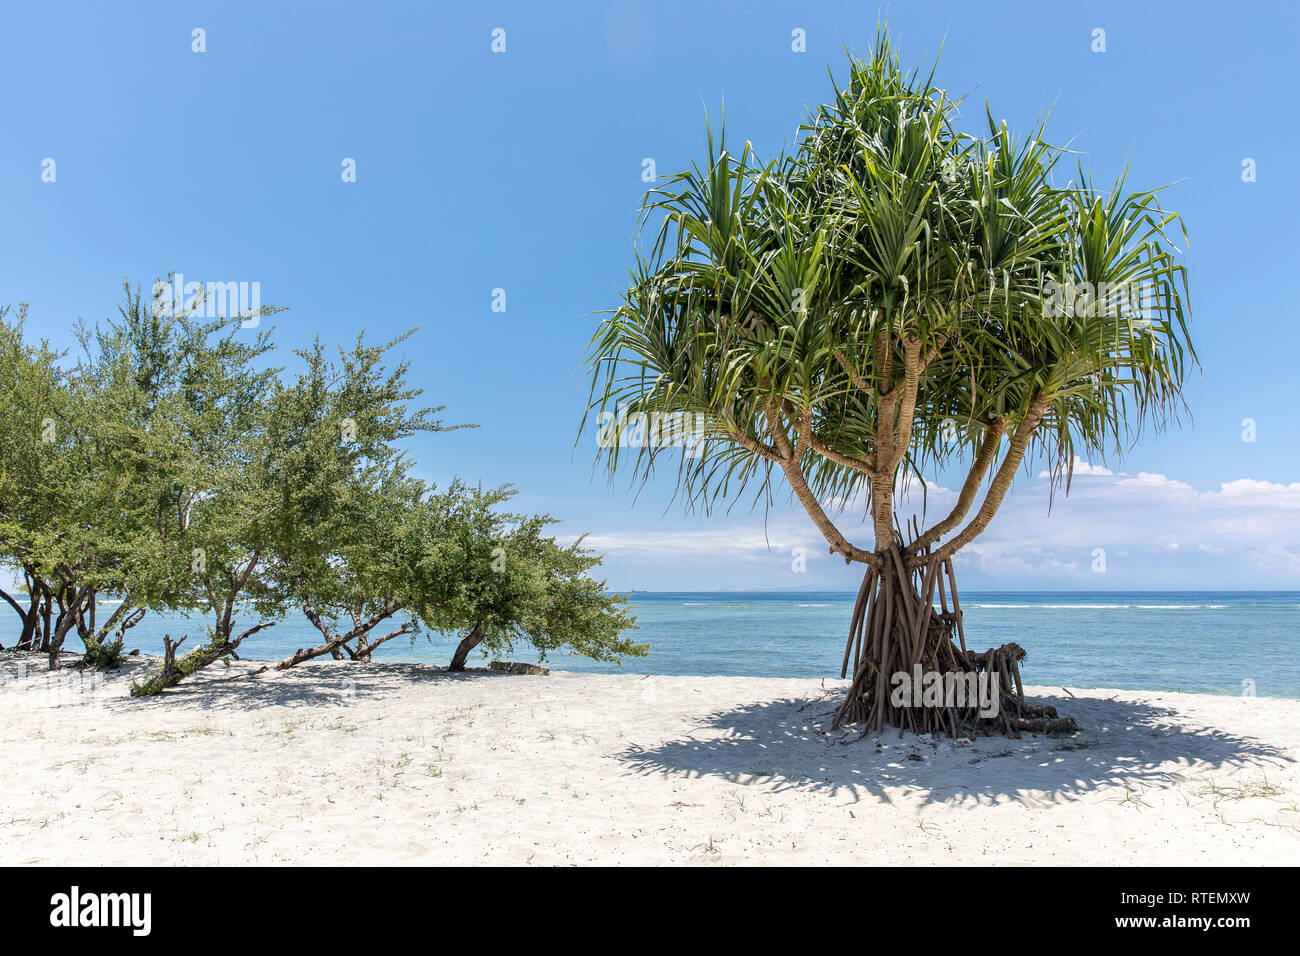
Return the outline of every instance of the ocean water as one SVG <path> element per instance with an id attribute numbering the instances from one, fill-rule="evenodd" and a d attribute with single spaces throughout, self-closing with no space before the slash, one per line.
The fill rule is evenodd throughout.
<path id="1" fill-rule="evenodd" d="M 1027 683 L 1241 695 L 1251 681 L 1258 696 L 1300 698 L 1300 592 L 971 592 L 961 596 L 968 646 L 979 650 L 1014 640 L 1029 652 L 1021 670 Z M 813 678 L 838 676 L 854 595 L 846 592 L 635 593 L 632 598 L 640 629 L 635 638 L 651 646 L 649 657 L 625 660 L 622 665 L 597 663 L 578 656 L 552 655 L 547 663 L 558 669 L 588 672 L 625 672 L 667 675 L 728 675 Z M 319 643 L 318 633 L 300 614 L 248 639 L 242 648 L 245 659 L 278 659 L 301 647 Z M 204 622 L 150 614 L 128 634 L 128 647 L 160 655 L 163 633 L 191 635 L 182 650 L 203 641 Z M 447 663 L 456 642 L 449 637 L 421 634 L 414 642 L 403 636 L 381 647 L 374 659 Z M 531 661 L 538 657 L 530 646 L 518 646 L 512 659 Z"/>

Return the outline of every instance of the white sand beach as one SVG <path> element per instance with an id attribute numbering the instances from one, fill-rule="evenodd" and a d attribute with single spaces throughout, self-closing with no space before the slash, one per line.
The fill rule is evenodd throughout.
<path id="1" fill-rule="evenodd" d="M 978 738 L 968 747 L 886 731 L 878 741 L 828 729 L 844 683 L 839 681 L 554 673 L 539 678 L 478 671 L 455 675 L 427 665 L 323 662 L 254 675 L 257 661 L 221 665 L 157 699 L 132 700 L 126 690 L 148 661 L 135 660 L 98 684 L 67 669 L 55 676 L 0 654 L 0 864 L 708 864 L 1297 864 L 1300 854 L 1300 701 L 1104 690 L 1026 689 L 1078 720 L 1078 738 Z"/>

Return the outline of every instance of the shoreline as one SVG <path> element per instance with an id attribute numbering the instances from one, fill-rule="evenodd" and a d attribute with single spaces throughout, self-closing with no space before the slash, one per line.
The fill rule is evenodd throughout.
<path id="1" fill-rule="evenodd" d="M 1062 691 L 1090 696 L 1109 694 L 1138 694 L 1148 696 L 1174 695 L 1223 699 L 1257 699 L 1300 703 L 1300 697 L 1263 694 L 1244 695 L 1234 691 L 1188 691 L 1164 688 L 1126 688 L 1109 685 L 1090 686 L 1072 682 L 1065 685 L 1039 684 L 1026 681 L 1025 690 L 1050 696 Z M 707 674 L 653 673 L 631 669 L 608 672 L 599 671 L 567 670 L 549 659 L 539 663 L 553 674 L 586 677 L 632 677 L 640 679 L 678 679 L 699 680 L 722 678 L 746 681 L 825 681 L 827 686 L 840 685 L 845 690 L 850 682 L 836 677 L 760 676 L 745 674 Z M 365 662 L 319 658 L 294 666 L 293 671 L 307 666 L 386 667 L 407 667 L 451 675 L 446 666 L 422 660 L 398 660 L 386 658 Z M 28 674 L 38 676 L 52 672 L 46 670 L 46 654 L 2 648 L 0 652 L 0 677 L 5 676 L 4 663 L 27 660 L 38 666 L 28 668 Z M 270 670 L 284 658 L 280 657 L 259 658 L 242 656 L 238 663 L 255 668 L 265 666 Z M 127 663 L 156 664 L 163 660 L 161 655 L 140 653 L 127 658 Z M 63 651 L 61 655 L 61 668 L 65 673 L 83 656 L 81 652 Z M 499 673 L 486 664 L 467 664 L 464 672 Z M 219 664 L 208 668 L 209 674 L 201 679 L 210 679 L 222 669 Z M 496 661 L 492 663 L 518 663 L 536 667 L 537 663 L 529 659 L 514 662 Z M 1053 698 L 1068 706 L 1070 696 Z M 173 694 L 195 678 L 190 678 L 176 689 L 164 693 Z M 636 659 L 629 658 L 634 668 Z"/>
<path id="2" fill-rule="evenodd" d="M 18 679 L 15 654 L 0 653 L 0 749 L 10 770 L 0 783 L 0 864 L 62 864 L 725 864 L 1294 864 L 1300 856 L 1300 701 L 1280 698 L 1028 686 L 1025 692 L 1079 721 L 1077 737 L 977 737 L 968 747 L 888 729 L 877 738 L 829 729 L 829 716 L 848 682 L 802 678 L 680 677 L 554 671 L 544 678 L 477 669 L 455 674 L 431 664 L 317 662 L 252 675 L 265 661 L 219 663 L 158 698 L 129 699 L 129 680 L 153 661 L 142 657 L 89 682 L 66 666 L 57 673 L 76 688 L 58 700 L 43 669 Z"/>

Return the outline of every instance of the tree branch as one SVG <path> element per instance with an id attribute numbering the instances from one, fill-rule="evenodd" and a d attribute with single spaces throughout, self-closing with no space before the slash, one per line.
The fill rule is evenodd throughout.
<path id="1" fill-rule="evenodd" d="M 874 395 L 874 390 L 866 379 L 862 378 L 853 367 L 843 349 L 835 349 L 834 356 L 855 387 L 869 396 Z"/>
<path id="2" fill-rule="evenodd" d="M 828 517 L 808 485 L 798 461 L 781 461 L 781 466 L 793 491 L 816 526 L 830 545 L 830 552 L 839 554 L 844 557 L 846 564 L 855 561 L 878 567 L 880 560 L 877 555 L 856 547 L 850 543 Z"/>
<path id="3" fill-rule="evenodd" d="M 977 514 L 963 530 L 936 552 L 939 561 L 946 560 L 981 533 L 996 514 L 1022 460 L 1034 433 L 1050 403 L 1036 392 L 1024 416 L 1018 424 L 1010 442 L 1006 455 L 994 477 Z"/>
<path id="4" fill-rule="evenodd" d="M 780 406 L 774 397 L 769 397 L 765 403 L 769 429 L 782 462 L 795 460 L 795 449 L 789 438 L 789 434 L 785 431 L 780 414 Z"/>
<path id="5" fill-rule="evenodd" d="M 238 647 L 245 639 L 263 629 L 269 627 L 274 626 L 279 622 L 273 621 L 261 623 L 243 632 L 234 640 L 227 639 L 226 643 L 228 647 L 233 649 Z"/>
<path id="6" fill-rule="evenodd" d="M 838 452 L 816 436 L 810 432 L 809 437 L 809 443 L 813 450 L 829 460 L 854 470 L 868 477 L 874 476 L 875 472 L 866 461 L 850 457 Z"/>
<path id="7" fill-rule="evenodd" d="M 894 435 L 889 463 L 885 471 L 891 474 L 901 462 L 910 445 L 921 369 L 920 354 L 922 344 L 920 340 L 910 337 L 904 340 L 904 376 L 899 397 L 898 422 Z"/>
<path id="8" fill-rule="evenodd" d="M 413 633 L 415 629 L 412 623 L 408 621 L 402 624 L 398 629 L 387 634 L 368 645 L 368 651 L 372 652 L 377 648 L 388 641 L 402 635 Z"/>
<path id="9" fill-rule="evenodd" d="M 778 462 L 782 459 L 775 449 L 751 437 L 738 427 L 728 427 L 724 430 L 727 435 L 757 456 L 773 462 Z"/>
<path id="10" fill-rule="evenodd" d="M 949 331 L 942 334 L 926 352 L 921 361 L 921 368 L 925 369 L 934 361 L 940 350 L 947 342 L 951 338 L 952 332 Z"/>
<path id="11" fill-rule="evenodd" d="M 938 541 L 944 534 L 956 527 L 965 516 L 974 502 L 983 479 L 996 455 L 1002 437 L 1005 432 L 1005 419 L 996 418 L 986 429 L 979 449 L 962 487 L 954 507 L 946 517 L 925 531 L 909 545 L 909 552 L 918 553 L 931 543 Z"/>
<path id="12" fill-rule="evenodd" d="M 7 601 L 25 622 L 27 613 L 9 593 L 3 589 L 0 589 L 0 597 Z"/>

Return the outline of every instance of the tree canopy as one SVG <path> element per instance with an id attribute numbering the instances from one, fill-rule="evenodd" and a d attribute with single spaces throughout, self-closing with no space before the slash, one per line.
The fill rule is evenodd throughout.
<path id="1" fill-rule="evenodd" d="M 368 660 L 384 642 L 428 628 L 503 652 L 524 638 L 543 656 L 561 647 L 605 661 L 647 652 L 622 636 L 635 626 L 624 599 L 587 574 L 600 560 L 577 544 L 562 545 L 544 532 L 553 519 L 502 511 L 512 489 L 484 490 L 458 480 L 442 491 L 418 477 L 404 443 L 418 433 L 450 430 L 434 408 L 420 407 L 407 362 L 390 363 L 392 351 L 412 333 L 375 346 L 362 338 L 333 357 L 319 341 L 296 354 L 298 370 L 290 375 L 274 364 L 273 330 L 161 308 L 128 285 L 118 316 L 93 328 L 79 327 L 77 357 L 25 339 L 25 309 L 0 311 L 0 389 L 9 413 L 0 419 L 0 567 L 21 576 L 20 587 L 0 592 L 21 623 L 19 648 L 47 651 L 53 667 L 69 633 L 81 636 L 89 663 L 112 663 L 121 652 L 123 634 L 149 611 L 194 613 L 207 624 L 203 635 L 166 636 L 163 664 L 132 690 L 139 695 L 155 694 L 222 657 L 237 656 L 245 639 L 301 611 L 321 635 L 321 643 L 284 658 L 281 668 L 322 656 Z M 99 596 L 121 599 L 107 621 L 95 621 Z"/>
<path id="2" fill-rule="evenodd" d="M 709 130 L 707 156 L 646 196 L 641 219 L 642 243 L 620 306 L 606 316 L 590 345 L 591 414 L 691 414 L 704 423 L 701 443 L 677 459 L 677 492 L 689 507 L 771 493 L 780 474 L 826 539 L 831 552 L 875 567 L 904 536 L 893 505 L 899 477 L 959 463 L 969 469 L 955 508 L 905 545 L 909 563 L 933 543 L 948 557 L 985 529 L 1026 457 L 1038 453 L 1067 484 L 1074 457 L 1120 449 L 1148 423 L 1160 426 L 1178 414 L 1186 365 L 1196 357 L 1187 334 L 1186 272 L 1173 241 L 1181 227 L 1178 216 L 1162 209 L 1156 191 L 1126 192 L 1126 177 L 1103 190 L 1079 166 L 1073 178 L 1058 186 L 1053 177 L 1066 151 L 1045 141 L 1042 123 L 1018 138 L 986 108 L 982 134 L 958 130 L 958 106 L 927 72 L 905 72 L 883 31 L 869 56 L 849 58 L 847 80 L 827 103 L 811 111 L 791 152 L 763 161 L 748 142 L 736 153 Z M 670 449 L 653 443 L 612 441 L 599 454 L 611 472 L 624 465 L 642 479 Z M 855 543 L 836 524 L 837 507 L 865 496 L 875 543 Z"/>

